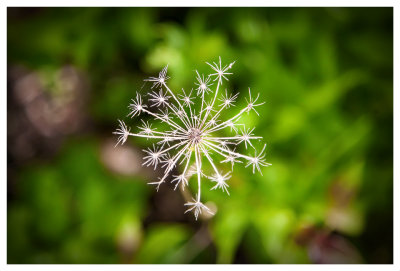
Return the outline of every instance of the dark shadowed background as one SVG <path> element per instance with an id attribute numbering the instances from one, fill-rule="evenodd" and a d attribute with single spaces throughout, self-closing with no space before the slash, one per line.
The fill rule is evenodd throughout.
<path id="1" fill-rule="evenodd" d="M 8 263 L 393 263 L 393 8 L 8 8 L 7 156 L 8 160 L 7 253 Z M 267 161 L 274 165 L 263 169 L 263 177 L 238 164 L 230 181 L 230 197 L 218 190 L 204 192 L 204 199 L 218 208 L 215 217 L 195 220 L 192 214 L 184 214 L 184 197 L 169 184 L 163 186 L 158 193 L 147 182 L 154 181 L 158 173 L 141 166 L 142 149 L 152 144 L 152 140 L 130 139 L 125 145 L 114 148 L 116 137 L 112 135 L 122 117 L 134 130 L 140 119 L 127 119 L 129 101 L 139 91 L 144 92 L 143 79 L 157 75 L 163 66 L 169 64 L 170 85 L 176 90 L 193 87 L 196 69 L 207 70 L 206 61 L 217 61 L 219 55 L 227 63 L 236 60 L 228 86 L 242 93 L 238 100 L 244 99 L 248 86 L 259 92 L 266 104 L 259 108 L 260 119 L 254 115 L 244 119 L 267 144 Z"/>

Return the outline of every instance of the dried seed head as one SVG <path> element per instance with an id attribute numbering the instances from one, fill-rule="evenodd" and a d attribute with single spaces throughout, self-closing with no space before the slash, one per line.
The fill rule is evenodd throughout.
<path id="1" fill-rule="evenodd" d="M 252 167 L 253 174 L 256 169 L 261 173 L 261 167 L 271 165 L 265 161 L 265 145 L 260 153 L 250 156 L 238 152 L 235 148 L 231 149 L 232 145 L 244 144 L 245 148 L 249 145 L 255 149 L 254 140 L 262 138 L 253 135 L 254 129 L 245 129 L 243 124 L 239 123 L 241 116 L 246 112 L 254 111 L 258 115 L 256 108 L 264 103 L 258 103 L 259 95 L 253 98 L 249 87 L 249 97 L 247 101 L 247 105 L 231 117 L 225 120 L 222 116 L 223 111 L 232 106 L 239 94 L 231 95 L 225 88 L 225 95 L 221 95 L 219 90 L 223 80 L 228 80 L 227 76 L 232 74 L 230 70 L 235 62 L 223 66 L 220 57 L 218 63 L 208 64 L 214 72 L 207 76 L 201 75 L 196 71 L 197 98 L 192 96 L 192 90 L 189 94 L 184 91 L 176 96 L 166 83 L 169 78 L 167 74 L 167 66 L 159 73 L 158 77 L 151 77 L 145 81 L 153 82 L 152 90 L 155 86 L 160 90 L 149 93 L 151 108 L 160 108 L 157 113 L 149 111 L 147 105 L 143 103 L 142 97 L 138 94 L 129 106 L 130 112 L 128 116 L 133 117 L 145 113 L 157 120 L 169 126 L 168 130 L 162 131 L 156 131 L 149 123 L 142 120 L 142 125 L 139 129 L 139 133 L 130 133 L 130 130 L 123 121 L 119 121 L 119 128 L 113 133 L 119 135 L 117 143 L 123 144 L 129 136 L 143 137 L 157 140 L 157 144 L 145 150 L 143 165 L 156 167 L 160 164 L 164 171 L 164 175 L 157 181 L 149 183 L 156 185 L 157 190 L 167 179 L 174 168 L 180 168 L 181 174 L 172 176 L 175 189 L 180 185 L 183 189 L 192 178 L 196 178 L 198 191 L 196 199 L 185 204 L 188 208 L 185 212 L 193 211 L 196 219 L 205 211 L 212 214 L 209 208 L 201 202 L 201 183 L 204 176 L 216 184 L 211 189 L 220 189 L 229 195 L 229 186 L 227 182 L 231 177 L 231 173 L 222 174 L 215 162 L 226 163 L 231 163 L 232 171 L 235 164 L 247 161 L 246 167 Z M 221 136 L 216 135 L 221 129 L 228 133 L 233 131 L 235 135 Z M 216 82 L 215 90 L 211 90 L 212 80 Z M 243 126 L 239 134 L 237 134 L 239 126 Z M 217 98 L 222 102 L 216 105 Z M 207 165 L 203 166 L 203 159 Z M 212 173 L 206 173 L 209 169 Z"/>

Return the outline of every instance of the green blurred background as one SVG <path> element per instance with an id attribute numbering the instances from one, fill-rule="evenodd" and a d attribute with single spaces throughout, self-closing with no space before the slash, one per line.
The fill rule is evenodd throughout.
<path id="1" fill-rule="evenodd" d="M 7 263 L 393 263 L 393 8 L 8 8 L 8 78 L 7 100 L 8 161 Z M 267 146 L 267 161 L 274 165 L 263 169 L 263 177 L 240 165 L 235 166 L 234 175 L 230 181 L 230 197 L 218 190 L 204 191 L 204 199 L 218 208 L 216 216 L 195 221 L 192 214 L 184 214 L 184 197 L 169 184 L 157 191 L 145 183 L 155 179 L 155 172 L 141 166 L 141 149 L 150 145 L 151 141 L 131 139 L 124 146 L 115 148 L 116 138 L 112 134 L 121 118 L 134 128 L 140 123 L 138 118 L 126 119 L 130 99 L 150 88 L 141 81 L 149 76 L 155 76 L 164 65 L 169 64 L 170 85 L 175 89 L 193 87 L 195 69 L 209 71 L 204 61 L 217 61 L 219 55 L 227 63 L 237 60 L 228 87 L 242 92 L 238 100 L 243 104 L 248 86 L 259 93 L 266 104 L 259 109 L 261 118 L 252 115 L 243 119 L 247 126 L 256 126 L 255 134 L 263 136 Z"/>

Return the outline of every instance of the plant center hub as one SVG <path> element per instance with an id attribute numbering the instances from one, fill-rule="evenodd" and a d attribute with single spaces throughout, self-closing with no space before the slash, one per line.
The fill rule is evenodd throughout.
<path id="1" fill-rule="evenodd" d="M 200 129 L 196 128 L 191 128 L 188 132 L 188 136 L 189 140 L 196 144 L 200 143 L 202 139 L 202 133 Z"/>

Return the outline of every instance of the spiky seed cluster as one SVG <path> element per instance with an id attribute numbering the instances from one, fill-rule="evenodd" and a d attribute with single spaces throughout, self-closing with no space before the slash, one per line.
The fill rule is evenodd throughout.
<path id="1" fill-rule="evenodd" d="M 246 98 L 247 105 L 232 117 L 226 120 L 220 119 L 221 112 L 233 106 L 238 94 L 228 94 L 227 90 L 219 96 L 223 80 L 228 80 L 227 75 L 232 75 L 229 71 L 235 62 L 223 66 L 219 57 L 219 63 L 208 64 L 214 72 L 205 77 L 196 71 L 197 98 L 191 95 L 193 91 L 185 92 L 182 88 L 182 93 L 176 96 L 167 85 L 167 66 L 160 72 L 158 77 L 151 77 L 145 80 L 153 83 L 151 89 L 159 89 L 149 93 L 150 107 L 143 103 L 142 96 L 138 93 L 129 106 L 130 112 L 127 116 L 134 117 L 144 113 L 150 115 L 156 120 L 166 123 L 170 130 L 162 132 L 154 130 L 149 123 L 142 120 L 142 125 L 139 133 L 130 133 L 130 130 L 123 121 L 119 120 L 119 128 L 113 133 L 119 135 L 117 143 L 124 144 L 129 136 L 144 137 L 159 140 L 156 144 L 144 151 L 145 153 L 143 165 L 152 166 L 156 169 L 159 164 L 164 171 L 164 175 L 156 182 L 149 183 L 156 185 L 157 191 L 178 164 L 184 168 L 181 174 L 172 176 L 172 181 L 175 185 L 175 189 L 180 186 L 184 189 L 193 175 L 197 175 L 198 190 L 196 198 L 184 205 L 189 208 L 185 212 L 193 211 L 196 219 L 204 211 L 212 214 L 211 210 L 201 202 L 201 184 L 202 176 L 216 184 L 211 189 L 219 188 L 229 195 L 227 182 L 231 176 L 231 172 L 223 172 L 218 169 L 213 156 L 222 157 L 220 163 L 231 163 L 232 169 L 235 163 L 247 162 L 245 167 L 252 167 L 253 175 L 256 169 L 261 173 L 261 167 L 272 165 L 265 161 L 265 145 L 258 154 L 251 140 L 262 139 L 252 133 L 254 129 L 247 128 L 238 122 L 243 114 L 252 111 L 259 115 L 255 108 L 263 104 L 258 102 L 259 94 L 254 98 L 249 87 L 249 99 Z M 249 145 L 256 151 L 253 157 L 237 152 L 235 146 L 244 143 L 246 150 Z M 224 137 L 214 136 L 214 133 L 227 128 L 236 135 Z M 204 172 L 203 165 L 203 159 L 210 164 L 213 172 L 209 175 Z M 196 98 L 201 100 L 201 106 L 196 113 L 193 102 Z M 212 82 L 216 82 L 215 91 L 211 90 Z M 158 112 L 153 112 L 148 109 L 158 107 Z M 240 125 L 240 133 L 237 132 Z"/>

